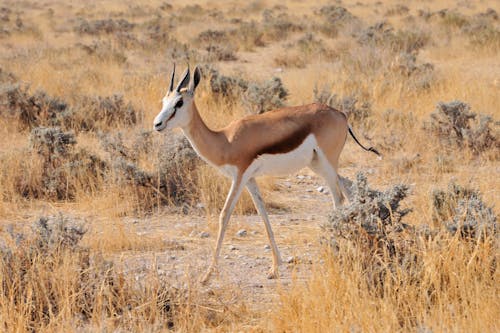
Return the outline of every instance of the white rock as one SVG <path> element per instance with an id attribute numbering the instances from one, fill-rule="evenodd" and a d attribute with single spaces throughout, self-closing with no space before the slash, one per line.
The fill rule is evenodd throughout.
<path id="1" fill-rule="evenodd" d="M 267 243 L 264 247 L 265 250 L 270 250 L 271 248 L 272 247 L 268 244 Z"/>
<path id="2" fill-rule="evenodd" d="M 304 175 L 297 175 L 297 177 L 296 178 L 300 180 L 302 180 L 306 178 Z"/>
<path id="3" fill-rule="evenodd" d="M 318 188 L 316 189 L 319 193 L 323 193 L 325 190 L 326 189 L 322 186 L 318 186 L 320 187 L 316 187 Z"/>
<path id="4" fill-rule="evenodd" d="M 230 245 L 229 248 L 231 251 L 237 250 L 237 247 L 233 245 Z"/>
<path id="5" fill-rule="evenodd" d="M 297 260 L 297 258 L 293 256 L 290 256 L 286 258 L 286 263 L 290 264 L 296 262 Z"/>
<path id="6" fill-rule="evenodd" d="M 244 229 L 239 230 L 236 234 L 239 237 L 243 237 L 247 236 L 247 231 Z"/>

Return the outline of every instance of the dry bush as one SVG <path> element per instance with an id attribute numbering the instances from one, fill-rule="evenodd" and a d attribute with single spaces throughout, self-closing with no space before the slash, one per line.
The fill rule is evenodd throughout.
<path id="1" fill-rule="evenodd" d="M 388 9 L 387 10 L 384 15 L 385 16 L 394 16 L 407 14 L 409 12 L 409 8 L 405 5 L 400 4 L 396 4 Z"/>
<path id="2" fill-rule="evenodd" d="M 290 68 L 304 68 L 306 64 L 318 59 L 327 59 L 331 61 L 338 57 L 337 53 L 325 46 L 324 42 L 311 33 L 307 33 L 294 42 L 286 44 L 284 50 L 275 56 L 274 63 L 278 66 Z"/>
<path id="3" fill-rule="evenodd" d="M 405 85 L 412 91 L 415 90 L 430 89 L 433 81 L 435 80 L 434 65 L 430 63 L 425 63 L 419 64 L 417 61 L 417 56 L 413 53 L 401 52 L 395 59 L 392 65 L 392 69 L 403 77 Z"/>
<path id="4" fill-rule="evenodd" d="M 468 37 L 469 41 L 473 47 L 477 47 L 490 48 L 494 51 L 500 49 L 500 30 L 498 26 L 498 15 L 496 11 L 490 8 L 484 12 L 471 17 L 452 10 L 444 10 L 434 13 L 429 13 L 428 17 L 436 16 L 440 19 L 440 23 L 445 27 L 453 31 L 457 31 Z"/>
<path id="5" fill-rule="evenodd" d="M 125 102 L 122 95 L 117 94 L 107 97 L 91 97 L 85 96 L 81 97 L 71 106 L 63 100 L 49 96 L 44 91 L 38 90 L 31 94 L 28 87 L 15 84 L 2 86 L 0 92 L 0 115 L 15 118 L 22 129 L 32 129 L 40 126 L 51 127 L 56 126 L 77 131 L 84 131 L 102 129 L 106 129 L 110 126 L 123 125 L 129 126 L 136 123 L 139 112 L 133 108 L 130 102 Z"/>
<path id="6" fill-rule="evenodd" d="M 151 146 L 143 142 L 148 140 L 142 132 L 133 143 L 128 145 L 124 143 L 120 134 L 113 136 L 101 134 L 100 138 L 103 149 L 109 153 L 112 177 L 110 181 L 120 188 L 129 188 L 136 198 L 136 211 L 150 212 L 152 208 L 166 204 L 173 204 L 187 209 L 193 205 L 193 201 L 197 195 L 197 190 L 195 172 L 198 162 L 198 158 L 187 139 L 183 136 L 170 135 L 158 149 L 155 168 L 156 173 L 145 170 L 136 162 L 139 158 L 136 148 L 146 145 Z"/>
<path id="7" fill-rule="evenodd" d="M 204 60 L 206 62 L 228 61 L 232 61 L 237 60 L 236 52 L 236 48 L 231 41 L 226 31 L 218 30 L 213 30 L 209 29 L 201 32 L 197 37 L 194 44 L 208 52 Z"/>
<path id="8" fill-rule="evenodd" d="M 207 53 L 203 60 L 207 62 L 232 61 L 237 60 L 236 52 L 235 48 L 230 45 L 226 45 L 222 46 L 218 45 L 211 45 L 205 48 Z"/>
<path id="9" fill-rule="evenodd" d="M 412 53 L 419 51 L 422 48 L 430 41 L 430 36 L 425 32 L 418 30 L 401 30 L 395 31 L 391 25 L 385 21 L 381 21 L 359 32 L 357 39 L 360 44 L 364 45 L 368 45 L 385 48 L 397 53 L 401 52 Z"/>
<path id="10" fill-rule="evenodd" d="M 97 34 L 112 34 L 120 32 L 126 32 L 130 31 L 134 28 L 135 24 L 131 23 L 124 19 L 116 19 L 118 20 L 111 19 L 107 19 L 93 20 L 89 21 L 85 19 L 80 19 L 76 26 L 74 27 L 74 31 L 80 34 L 88 34 L 92 35 Z"/>
<path id="11" fill-rule="evenodd" d="M 461 30 L 467 35 L 472 46 L 475 47 L 491 48 L 492 50 L 496 51 L 500 49 L 500 29 L 489 22 L 484 20 L 478 20 L 470 25 L 466 26 Z"/>
<path id="12" fill-rule="evenodd" d="M 437 189 L 432 192 L 432 203 L 434 211 L 434 218 L 435 222 L 443 225 L 449 231 L 453 234 L 457 234 L 466 239 L 482 239 L 491 237 L 498 233 L 497 220 L 492 208 L 486 205 L 483 201 L 479 192 L 476 190 L 462 186 L 454 182 L 450 182 L 446 191 Z"/>
<path id="13" fill-rule="evenodd" d="M 262 20 L 261 24 L 262 28 L 262 37 L 264 41 L 269 43 L 277 41 L 285 40 L 292 33 L 303 31 L 305 28 L 303 25 L 299 24 L 296 18 L 292 18 L 287 13 L 281 12 L 276 13 L 276 11 L 267 9 L 262 12 Z"/>
<path id="14" fill-rule="evenodd" d="M 209 82 L 209 89 L 211 93 L 214 97 L 218 98 L 222 97 L 228 102 L 233 103 L 240 98 L 241 94 L 243 94 L 248 88 L 249 82 L 239 77 L 223 75 L 218 70 L 211 66 L 207 65 L 202 68 L 203 75 L 208 78 L 207 82 Z"/>
<path id="15" fill-rule="evenodd" d="M 29 86 L 16 84 L 8 84 L 0 87 L 0 115 L 4 117 L 12 117 L 17 121 L 21 129 L 31 129 L 38 126 L 59 126 L 63 124 L 69 111 L 67 103 L 57 98 L 50 97 L 43 91 L 38 90 L 34 94 L 29 93 Z"/>
<path id="16" fill-rule="evenodd" d="M 42 33 L 38 27 L 31 20 L 27 20 L 22 11 L 16 10 L 11 9 L 7 7 L 1 7 L 0 10 L 0 38 L 8 37 L 14 35 L 25 34 L 30 34 L 38 39 L 42 38 Z M 13 17 L 15 14 L 15 18 Z"/>
<path id="17" fill-rule="evenodd" d="M 318 30 L 324 34 L 329 37 L 336 37 L 340 28 L 341 28 L 348 24 L 352 24 L 358 22 L 358 18 L 353 15 L 345 8 L 340 6 L 334 5 L 326 5 L 316 10 L 314 13 L 322 19 L 322 23 L 314 25 L 315 30 Z"/>
<path id="18" fill-rule="evenodd" d="M 337 94 L 333 93 L 330 85 L 324 85 L 320 88 L 316 85 L 313 91 L 313 98 L 315 102 L 325 104 L 346 114 L 351 124 L 362 124 L 366 125 L 369 117 L 371 116 L 372 112 L 370 103 L 365 101 L 358 107 L 358 98 L 354 96 L 348 96 L 340 98 Z"/>
<path id="19" fill-rule="evenodd" d="M 495 155 L 498 155 L 500 148 L 500 142 L 498 138 L 498 125 L 490 116 L 479 114 L 479 122 L 476 118 L 478 115 L 470 111 L 470 106 L 464 102 L 458 101 L 453 101 L 448 103 L 441 102 L 437 104 L 436 110 L 431 114 L 431 120 L 424 123 L 424 129 L 436 136 L 447 145 L 462 147 L 468 147 L 472 152 L 476 154 L 487 151 L 491 149 Z M 490 127 L 492 125 L 497 127 L 495 130 Z"/>
<path id="20" fill-rule="evenodd" d="M 307 285 L 297 284 L 291 290 L 281 294 L 282 305 L 276 311 L 273 317 L 275 330 L 321 332 L 339 329 L 353 330 L 394 331 L 430 330 L 446 328 L 458 331 L 476 329 L 487 331 L 494 330 L 495 325 L 490 316 L 498 315 L 495 296 L 498 291 L 496 254 L 498 250 L 497 236 L 492 232 L 483 234 L 473 242 L 463 241 L 463 237 L 451 234 L 445 227 L 430 231 L 428 227 L 413 227 L 405 224 L 402 219 L 409 210 L 399 208 L 400 202 L 407 194 L 407 186 L 395 186 L 384 192 L 370 190 L 364 176 L 358 175 L 353 191 L 353 199 L 349 205 L 341 208 L 332 215 L 324 227 L 330 250 L 323 257 L 325 262 L 315 270 Z M 473 227 L 476 232 L 481 230 L 480 223 L 489 223 L 489 214 L 471 214 L 478 223 Z M 470 316 L 483 319 L 473 324 L 470 320 Z M 379 320 L 373 321 L 375 315 Z"/>
<path id="21" fill-rule="evenodd" d="M 88 43 L 79 42 L 74 45 L 83 50 L 87 55 L 96 59 L 101 62 L 108 62 L 120 64 L 125 64 L 127 60 L 127 57 L 121 48 L 112 43 L 108 40 L 93 40 L 92 42 Z"/>
<path id="22" fill-rule="evenodd" d="M 210 300 L 191 288 L 184 287 L 180 289 L 174 287 L 164 278 L 155 273 L 147 274 L 139 284 L 134 278 L 134 275 L 120 270 L 111 262 L 103 259 L 102 255 L 80 245 L 80 241 L 86 232 L 86 228 L 78 222 L 60 215 L 55 217 L 41 218 L 34 223 L 32 234 L 20 237 L 17 245 L 0 249 L 0 327 L 10 331 L 51 331 L 86 330 L 92 327 L 96 328 L 129 331 L 152 331 L 157 332 L 173 329 L 182 331 L 191 330 L 195 327 L 212 327 L 221 325 L 224 317 L 231 316 L 224 307 L 221 311 L 211 310 L 227 300 L 219 293 Z"/>
<path id="23" fill-rule="evenodd" d="M 409 189 L 407 185 L 396 185 L 383 192 L 375 190 L 369 188 L 366 176 L 358 172 L 355 182 L 351 186 L 352 197 L 348 205 L 336 209 L 329 218 L 329 222 L 324 225 L 324 231 L 329 235 L 332 246 L 337 247 L 340 238 L 352 241 L 357 245 L 370 251 L 370 255 L 395 256 L 404 250 L 405 243 L 400 234 L 409 226 L 402 222 L 402 218 L 409 213 L 412 209 L 400 209 L 400 203 L 408 195 Z"/>
<path id="24" fill-rule="evenodd" d="M 238 47 L 240 49 L 247 51 L 253 51 L 255 47 L 262 47 L 266 45 L 264 38 L 264 34 L 261 27 L 258 23 L 254 21 L 244 22 L 239 23 L 237 28 L 230 30 L 229 33 L 232 39 Z"/>
<path id="25" fill-rule="evenodd" d="M 315 11 L 315 15 L 321 16 L 328 21 L 331 25 L 337 25 L 344 24 L 357 18 L 346 9 L 346 8 L 334 5 L 328 5 L 322 7 Z"/>
<path id="26" fill-rule="evenodd" d="M 405 255 L 408 259 L 405 265 L 393 265 L 384 257 L 370 257 L 370 253 L 351 242 L 341 241 L 339 252 L 325 254 L 323 263 L 314 269 L 312 275 L 306 283 L 295 283 L 290 290 L 283 290 L 280 294 L 280 305 L 274 310 L 271 318 L 273 331 L 292 332 L 369 331 L 373 332 L 420 331 L 470 331 L 493 332 L 497 331 L 498 325 L 496 318 L 500 315 L 498 307 L 498 266 L 497 262 L 498 244 L 492 239 L 472 245 L 444 235 L 431 240 L 418 239 L 415 244 L 407 247 Z M 367 281 L 371 268 L 364 264 L 369 260 L 386 272 L 383 287 L 374 290 L 373 283 Z"/>
<path id="27" fill-rule="evenodd" d="M 76 139 L 72 133 L 62 131 L 60 128 L 54 128 L 36 127 L 31 131 L 29 139 L 29 148 L 21 150 L 15 154 L 2 156 L 1 162 L 2 170 L 1 176 L 4 187 L 2 192 L 4 199 L 11 201 L 17 198 L 53 200 L 74 200 L 79 192 L 93 193 L 99 189 L 102 184 L 107 167 L 107 163 L 95 155 L 83 149 L 76 149 L 72 148 L 76 143 Z"/>
<path id="28" fill-rule="evenodd" d="M 99 96 L 85 96 L 78 98 L 66 122 L 68 127 L 75 130 L 105 130 L 110 127 L 129 126 L 136 124 L 140 112 L 133 107 L 131 103 L 124 100 L 123 95 L 117 94 L 105 97 Z"/>
<path id="29" fill-rule="evenodd" d="M 280 78 L 274 77 L 268 81 L 261 83 L 252 83 L 248 85 L 248 88 L 245 92 L 243 98 L 244 105 L 248 113 L 255 114 L 259 114 L 284 106 L 288 93 L 287 89 L 284 86 Z"/>

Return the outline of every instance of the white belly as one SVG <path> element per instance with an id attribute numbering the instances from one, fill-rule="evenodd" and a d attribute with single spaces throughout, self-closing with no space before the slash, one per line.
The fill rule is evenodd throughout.
<path id="1" fill-rule="evenodd" d="M 284 175 L 292 173 L 309 165 L 313 157 L 314 149 L 318 149 L 316 138 L 311 133 L 302 143 L 302 144 L 290 152 L 282 154 L 264 154 L 260 156 L 251 164 L 247 170 L 252 176 L 267 175 Z"/>

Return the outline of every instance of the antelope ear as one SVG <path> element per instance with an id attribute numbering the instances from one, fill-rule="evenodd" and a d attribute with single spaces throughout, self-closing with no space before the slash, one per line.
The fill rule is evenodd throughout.
<path id="1" fill-rule="evenodd" d="M 175 91 L 180 92 L 180 90 L 188 85 L 190 79 L 190 75 L 189 66 L 184 73 L 181 80 L 178 84 Z"/>
<path id="2" fill-rule="evenodd" d="M 201 72 L 198 66 L 196 66 L 194 70 L 193 77 L 193 79 L 190 83 L 189 90 L 192 92 L 194 92 L 199 83 L 201 79 Z"/>
<path id="3" fill-rule="evenodd" d="M 170 81 L 169 92 L 172 92 L 173 90 L 174 81 L 175 73 L 175 64 L 174 62 L 173 67 L 172 73 Z"/>

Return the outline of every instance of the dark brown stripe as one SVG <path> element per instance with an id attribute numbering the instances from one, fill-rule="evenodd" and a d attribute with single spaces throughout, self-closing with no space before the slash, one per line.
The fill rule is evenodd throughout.
<path id="1" fill-rule="evenodd" d="M 311 132 L 309 126 L 304 126 L 299 128 L 288 136 L 277 142 L 275 142 L 267 146 L 260 149 L 256 154 L 256 156 L 267 154 L 282 154 L 287 153 L 293 150 L 299 146 Z"/>

